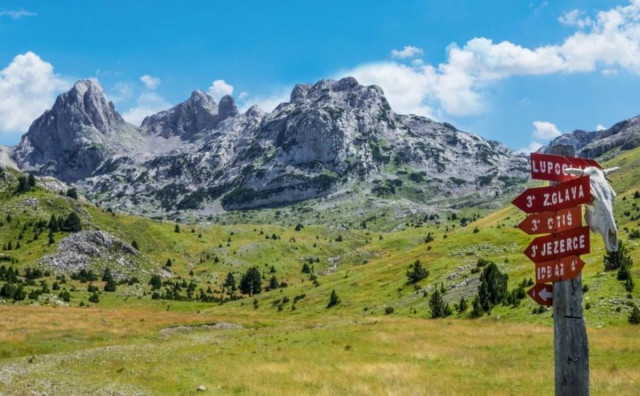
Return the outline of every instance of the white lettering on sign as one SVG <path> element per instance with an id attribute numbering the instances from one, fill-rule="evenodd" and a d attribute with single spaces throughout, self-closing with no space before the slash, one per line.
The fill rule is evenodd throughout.
<path id="1" fill-rule="evenodd" d="M 570 167 L 568 164 L 561 164 L 556 162 L 545 160 L 532 160 L 531 165 L 533 174 L 534 173 L 561 176 L 566 175 L 565 170 Z M 572 168 L 582 169 L 586 168 L 581 164 L 573 164 Z"/>
<path id="2" fill-rule="evenodd" d="M 544 200 L 543 205 L 546 207 L 564 203 L 565 202 L 582 198 L 584 198 L 585 194 L 582 185 L 577 186 L 569 187 L 562 190 L 560 190 L 550 193 L 544 193 Z M 531 196 L 526 197 L 530 198 Z"/>
<path id="3" fill-rule="evenodd" d="M 552 241 L 547 242 L 542 244 L 540 253 L 541 257 L 547 257 L 583 249 L 586 248 L 585 235 L 580 235 L 578 236 L 570 237 Z M 532 257 L 535 257 L 535 253 L 537 249 L 537 246 L 532 246 Z"/>
<path id="4" fill-rule="evenodd" d="M 547 221 L 547 229 L 552 231 L 561 227 L 571 227 L 573 224 L 573 220 L 571 212 L 560 214 L 554 217 L 550 217 Z M 537 232 L 537 229 L 532 230 Z"/>

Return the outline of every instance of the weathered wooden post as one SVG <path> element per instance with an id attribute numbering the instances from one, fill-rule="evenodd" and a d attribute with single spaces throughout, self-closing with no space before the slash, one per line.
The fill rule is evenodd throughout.
<path id="1" fill-rule="evenodd" d="M 555 396 L 589 396 L 589 349 L 582 304 L 583 296 L 581 275 L 574 278 L 562 281 L 554 282 L 553 287 L 554 350 L 555 362 Z M 576 154 L 572 145 L 556 145 L 551 148 L 551 154 L 572 157 Z"/>

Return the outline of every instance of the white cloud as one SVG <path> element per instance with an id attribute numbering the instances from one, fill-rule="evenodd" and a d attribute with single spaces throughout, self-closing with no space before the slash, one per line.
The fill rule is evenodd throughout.
<path id="1" fill-rule="evenodd" d="M 113 88 L 114 93 L 105 93 L 107 99 L 115 103 L 119 103 L 125 101 L 129 99 L 133 96 L 133 88 L 127 83 L 121 82 L 117 82 Z"/>
<path id="2" fill-rule="evenodd" d="M 33 12 L 32 12 L 21 9 L 19 10 L 0 10 L 0 17 L 5 16 L 7 16 L 11 18 L 16 19 L 23 17 L 35 16 L 38 14 Z"/>
<path id="3" fill-rule="evenodd" d="M 600 124 L 599 123 L 596 127 L 596 131 L 602 131 L 607 129 L 607 128 Z"/>
<path id="4" fill-rule="evenodd" d="M 538 151 L 543 145 L 537 142 L 533 141 L 527 146 L 519 149 L 518 152 L 522 153 L 527 154 Z"/>
<path id="5" fill-rule="evenodd" d="M 135 125 L 140 125 L 142 121 L 145 117 L 167 109 L 171 107 L 170 103 L 166 101 L 163 97 L 154 92 L 143 92 L 136 100 L 136 106 L 130 109 L 122 114 L 123 118 L 128 122 Z"/>
<path id="6" fill-rule="evenodd" d="M 556 125 L 550 122 L 542 121 L 533 121 L 534 130 L 532 136 L 535 138 L 545 140 L 549 140 L 553 138 L 557 137 L 561 135 L 561 133 L 556 126 Z"/>
<path id="7" fill-rule="evenodd" d="M 558 18 L 558 21 L 566 25 L 571 26 L 575 26 L 579 28 L 584 28 L 592 25 L 593 21 L 588 17 L 582 17 L 584 13 L 578 9 L 574 9 L 563 14 Z"/>
<path id="8" fill-rule="evenodd" d="M 140 81 L 142 81 L 146 88 L 150 90 L 154 90 L 155 89 L 159 86 L 161 81 L 160 78 L 151 76 L 152 75 L 144 75 L 140 77 Z"/>
<path id="9" fill-rule="evenodd" d="M 209 88 L 208 91 L 209 94 L 214 100 L 219 101 L 222 97 L 226 95 L 230 95 L 233 93 L 234 87 L 228 84 L 224 80 L 218 79 L 220 80 L 215 80 Z"/>
<path id="10" fill-rule="evenodd" d="M 423 54 L 423 50 L 420 48 L 412 46 L 406 46 L 401 50 L 397 50 L 395 49 L 391 51 L 391 57 L 394 58 L 402 59 L 413 58 L 419 55 Z"/>
<path id="11" fill-rule="evenodd" d="M 0 133 L 7 133 L 26 132 L 33 120 L 39 116 L 54 103 L 55 96 L 71 85 L 70 83 L 54 72 L 53 65 L 43 60 L 36 54 L 31 52 L 16 56 L 8 66 L 0 71 Z"/>
<path id="12" fill-rule="evenodd" d="M 363 64 L 339 73 L 339 78 L 351 74 L 364 84 L 376 84 L 382 87 L 394 108 L 400 112 L 411 112 L 424 115 L 447 113 L 460 116 L 482 113 L 490 106 L 486 95 L 487 89 L 498 82 L 514 76 L 541 75 L 560 73 L 592 72 L 600 69 L 603 75 L 612 75 L 622 68 L 640 76 L 640 0 L 633 0 L 629 5 L 600 12 L 592 19 L 572 11 L 562 17 L 563 23 L 569 23 L 581 29 L 557 44 L 529 48 L 507 41 L 495 43 L 490 39 L 481 37 L 473 38 L 461 46 L 454 43 L 449 46 L 447 60 L 439 65 L 425 65 L 417 63 L 409 66 L 394 61 Z M 410 54 L 413 50 L 394 50 L 395 57 L 400 58 L 402 54 Z"/>
<path id="13" fill-rule="evenodd" d="M 437 77 L 430 67 L 420 68 L 415 68 L 393 62 L 383 62 L 362 65 L 350 70 L 339 73 L 336 77 L 353 76 L 363 85 L 377 85 L 383 88 L 386 96 L 394 110 L 403 113 L 411 113 L 434 118 L 433 110 L 430 106 L 423 104 L 424 99 L 431 94 L 436 82 Z"/>

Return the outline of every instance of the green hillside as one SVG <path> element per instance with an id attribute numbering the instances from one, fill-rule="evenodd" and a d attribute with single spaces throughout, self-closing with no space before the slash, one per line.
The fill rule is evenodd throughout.
<path id="1" fill-rule="evenodd" d="M 16 282 L 0 281 L 0 289 L 8 283 L 22 287 L 23 295 L 0 296 L 0 365 L 0 394 L 15 394 L 52 385 L 53 395 L 77 388 L 77 394 L 191 394 L 200 383 L 216 394 L 417 394 L 549 394 L 553 386 L 551 310 L 540 310 L 528 297 L 499 304 L 479 318 L 472 318 L 472 301 L 478 292 L 479 278 L 492 261 L 508 278 L 509 293 L 534 276 L 532 264 L 522 253 L 531 238 L 515 228 L 525 215 L 509 205 L 495 212 L 474 208 L 442 211 L 436 216 L 430 208 L 408 214 L 388 208 L 357 209 L 350 201 L 328 202 L 326 212 L 311 211 L 303 204 L 280 210 L 236 212 L 192 224 L 164 222 L 124 215 L 36 187 L 19 189 L 19 173 L 5 170 L 0 176 L 0 264 L 19 271 Z M 632 394 L 640 383 L 638 327 L 627 324 L 632 307 L 640 304 L 640 287 L 628 292 L 615 271 L 604 272 L 604 247 L 599 235 L 592 234 L 592 254 L 584 256 L 585 313 L 592 344 L 592 390 L 594 394 Z M 623 242 L 632 260 L 639 263 L 640 219 L 640 149 L 634 149 L 602 165 L 623 167 L 610 177 L 618 195 L 615 212 Z M 55 254 L 65 238 L 80 238 L 79 252 L 93 247 L 80 237 L 91 231 L 104 231 L 115 239 L 88 263 L 96 279 L 86 283 L 78 270 L 62 269 L 75 259 Z M 238 284 L 251 267 L 258 267 L 262 291 L 251 296 L 223 286 L 230 272 Z M 445 319 L 431 319 L 429 302 L 437 291 L 453 311 Z M 406 270 L 417 261 L 429 272 L 426 278 L 410 283 Z M 71 213 L 79 215 L 82 231 L 72 230 L 64 223 Z M 116 291 L 104 291 L 108 279 L 102 280 L 107 268 L 115 279 Z M 179 327 L 225 322 L 244 326 Z M 461 313 L 455 307 L 463 296 L 470 306 Z M 340 302 L 327 309 L 333 290 Z M 50 224 L 52 216 L 64 219 L 58 228 Z M 638 282 L 638 265 L 631 267 L 631 278 Z M 148 283 L 159 275 L 161 284 L 156 289 Z M 85 361 L 101 362 L 88 368 Z M 266 224 L 276 216 L 278 225 Z M 15 373 L 6 377 L 9 365 Z"/>

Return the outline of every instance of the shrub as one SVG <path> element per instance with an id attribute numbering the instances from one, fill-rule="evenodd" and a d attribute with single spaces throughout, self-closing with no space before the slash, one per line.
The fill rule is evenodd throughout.
<path id="1" fill-rule="evenodd" d="M 386 307 L 385 308 L 385 314 L 390 315 L 388 314 L 393 314 L 394 312 L 394 308 L 392 306 L 388 306 Z"/>
<path id="2" fill-rule="evenodd" d="M 136 240 L 133 240 L 131 245 L 132 245 L 133 248 L 139 251 L 139 246 Z"/>
<path id="3" fill-rule="evenodd" d="M 107 292 L 115 292 L 116 290 L 116 283 L 114 279 L 113 278 L 109 278 L 111 279 L 108 279 L 104 287 L 104 291 Z"/>
<path id="4" fill-rule="evenodd" d="M 99 303 L 99 297 L 97 293 L 98 292 L 94 292 L 89 298 L 88 300 L 91 302 L 95 303 Z"/>

